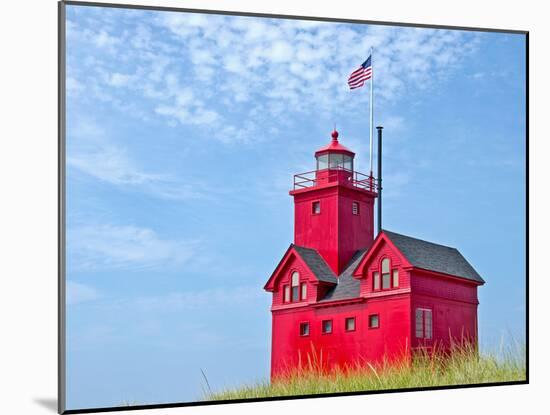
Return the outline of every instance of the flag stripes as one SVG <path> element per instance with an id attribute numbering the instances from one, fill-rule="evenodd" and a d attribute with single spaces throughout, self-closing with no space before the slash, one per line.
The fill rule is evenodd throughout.
<path id="1" fill-rule="evenodd" d="M 359 68 L 352 72 L 348 79 L 348 84 L 350 89 L 354 89 L 359 88 L 363 86 L 367 80 L 371 79 L 372 75 L 371 55 Z"/>

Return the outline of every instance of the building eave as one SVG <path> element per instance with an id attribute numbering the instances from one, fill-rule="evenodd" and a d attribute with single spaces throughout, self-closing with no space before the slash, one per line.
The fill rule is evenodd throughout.
<path id="1" fill-rule="evenodd" d="M 315 308 L 326 307 L 338 306 L 343 305 L 359 303 L 367 301 L 366 300 L 366 298 L 362 297 L 355 297 L 357 298 L 342 299 L 330 301 L 321 301 L 314 303 L 310 305 Z"/>
<path id="2" fill-rule="evenodd" d="M 479 281 L 464 277 L 456 275 L 449 274 L 437 271 L 430 270 L 414 266 L 410 269 L 413 271 L 419 271 L 427 274 L 434 277 L 441 278 L 451 279 L 470 284 L 480 286 L 485 284 L 485 281 Z"/>

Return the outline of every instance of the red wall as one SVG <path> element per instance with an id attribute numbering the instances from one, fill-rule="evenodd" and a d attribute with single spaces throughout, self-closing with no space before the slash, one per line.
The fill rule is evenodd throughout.
<path id="1" fill-rule="evenodd" d="M 338 219 L 339 235 L 339 269 L 342 271 L 347 265 L 349 261 L 357 250 L 370 248 L 374 239 L 374 198 L 371 194 L 351 188 L 341 186 L 339 190 Z M 359 215 L 354 215 L 352 211 L 352 202 L 359 202 Z"/>
<path id="2" fill-rule="evenodd" d="M 324 367 L 342 366 L 356 362 L 368 361 L 372 363 L 380 362 L 385 358 L 392 359 L 404 356 L 410 341 L 409 335 L 411 330 L 409 317 L 410 300 L 408 295 L 399 295 L 370 301 L 330 307 L 299 306 L 292 309 L 273 310 L 272 365 L 272 377 L 284 373 L 289 366 L 298 367 L 300 356 L 303 365 L 307 365 L 307 356 L 316 353 L 318 363 L 322 361 Z M 380 327 L 376 329 L 368 328 L 368 318 L 369 314 L 379 314 Z M 331 334 L 323 334 L 321 326 L 324 319 L 333 319 L 333 330 Z M 345 332 L 345 321 L 347 317 L 356 317 L 356 331 Z M 299 336 L 300 322 L 310 322 L 310 336 Z"/>
<path id="3" fill-rule="evenodd" d="M 290 193 L 294 196 L 295 206 L 295 244 L 306 247 L 316 249 L 335 273 L 339 275 L 348 263 L 355 251 L 368 248 L 373 242 L 373 212 L 374 194 L 355 188 L 342 185 L 330 185 L 326 187 L 317 186 L 309 189 Z M 313 201 L 320 201 L 321 214 L 312 214 L 312 205 Z M 360 202 L 360 215 L 352 215 L 352 201 Z"/>
<path id="4" fill-rule="evenodd" d="M 424 346 L 432 346 L 436 343 L 444 348 L 448 348 L 452 340 L 459 342 L 463 340 L 470 341 L 477 343 L 477 310 L 478 304 L 476 284 L 454 279 L 450 279 L 439 276 L 434 276 L 421 271 L 412 271 L 412 303 L 411 322 L 413 342 L 413 347 Z M 414 329 L 415 309 L 418 307 L 432 309 L 433 339 L 430 341 L 416 339 Z"/>

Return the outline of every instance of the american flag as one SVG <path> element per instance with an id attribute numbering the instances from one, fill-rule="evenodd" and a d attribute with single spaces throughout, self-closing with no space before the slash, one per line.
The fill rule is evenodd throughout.
<path id="1" fill-rule="evenodd" d="M 364 86 L 365 81 L 371 79 L 372 73 L 371 54 L 366 61 L 362 63 L 360 67 L 353 72 L 351 74 L 348 79 L 348 84 L 351 89 L 355 89 Z"/>

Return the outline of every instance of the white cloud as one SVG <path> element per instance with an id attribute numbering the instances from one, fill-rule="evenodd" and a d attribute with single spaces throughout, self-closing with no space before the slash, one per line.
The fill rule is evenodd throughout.
<path id="1" fill-rule="evenodd" d="M 74 94 L 79 92 L 83 90 L 84 88 L 82 84 L 76 79 L 70 76 L 67 76 L 66 83 L 66 88 L 68 93 L 70 94 Z"/>
<path id="2" fill-rule="evenodd" d="M 280 40 L 274 43 L 266 52 L 267 59 L 271 61 L 276 63 L 287 62 L 291 61 L 294 54 L 293 48 L 289 42 Z"/>
<path id="3" fill-rule="evenodd" d="M 193 290 L 181 292 L 175 292 L 158 296 L 143 297 L 131 300 L 133 304 L 141 310 L 146 312 L 159 311 L 164 311 L 205 310 L 212 307 L 219 308 L 229 304 L 248 304 L 252 301 L 265 299 L 265 293 L 259 286 L 238 286 L 230 288 L 224 287 L 211 289 L 197 290 Z"/>
<path id="4" fill-rule="evenodd" d="M 133 80 L 135 78 L 131 75 L 116 72 L 111 74 L 108 81 L 110 85 L 117 87 L 125 86 Z"/>
<path id="5" fill-rule="evenodd" d="M 409 184 L 410 180 L 410 175 L 408 171 L 397 171 L 399 172 L 385 174 L 383 177 L 384 199 L 392 199 L 399 198 L 404 188 Z"/>
<path id="6" fill-rule="evenodd" d="M 101 48 L 106 47 L 112 47 L 120 43 L 120 39 L 114 36 L 112 36 L 102 29 L 99 33 L 94 36 L 94 40 L 95 45 Z"/>
<path id="7" fill-rule="evenodd" d="M 130 225 L 97 224 L 69 227 L 67 234 L 67 246 L 70 258 L 75 261 L 75 269 L 122 269 L 163 268 L 171 266 L 181 266 L 190 260 L 196 250 L 197 242 L 193 241 L 163 239 L 151 229 Z"/>
<path id="8" fill-rule="evenodd" d="M 165 105 L 155 108 L 155 112 L 161 115 L 175 117 L 181 124 L 195 124 L 199 125 L 204 124 L 213 124 L 220 116 L 214 111 L 202 108 L 202 107 L 189 108 L 181 105 L 173 106 Z"/>
<path id="9" fill-rule="evenodd" d="M 92 301 L 99 298 L 99 294 L 96 289 L 88 285 L 67 280 L 66 285 L 66 299 L 67 305 L 72 305 Z"/>
<path id="10" fill-rule="evenodd" d="M 138 185 L 150 183 L 162 180 L 162 176 L 145 173 L 139 170 L 128 156 L 124 150 L 111 145 L 104 144 L 89 152 L 76 152 L 68 156 L 67 161 L 68 165 L 72 166 L 100 180 L 117 185 Z"/>
<path id="11" fill-rule="evenodd" d="M 107 68 L 103 88 L 110 86 L 130 89 L 144 96 L 149 114 L 163 117 L 170 124 L 201 125 L 209 137 L 223 137 L 223 142 L 250 141 L 259 138 L 259 126 L 273 118 L 288 118 L 297 113 L 338 118 L 366 105 L 369 96 L 361 90 L 350 92 L 346 84 L 347 77 L 366 57 L 371 46 L 375 47 L 374 68 L 376 83 L 376 98 L 379 103 L 393 102 L 416 90 L 428 89 L 452 72 L 476 47 L 476 34 L 459 31 L 287 20 L 180 13 L 160 13 L 148 21 L 141 19 L 134 29 L 116 30 L 80 28 L 72 21 L 69 30 L 101 49 L 110 48 L 117 51 L 121 62 L 138 62 L 139 68 L 123 73 L 113 66 L 111 55 L 95 66 Z M 218 132 L 225 128 L 236 127 L 228 119 L 237 118 L 244 119 L 248 110 L 243 103 L 263 101 L 265 112 L 255 118 L 247 136 L 239 134 L 231 140 Z M 103 91 L 100 82 L 95 93 L 111 102 L 117 102 L 111 90 Z"/>
<path id="12" fill-rule="evenodd" d="M 125 191 L 132 190 L 148 193 L 156 197 L 172 200 L 200 199 L 213 197 L 213 193 L 203 184 L 199 186 L 188 178 L 183 182 L 172 175 L 164 173 L 154 173 L 146 171 L 137 164 L 125 148 L 110 141 L 103 129 L 89 118 L 79 118 L 68 132 L 68 140 L 67 165 L 107 184 L 123 187 Z"/>

